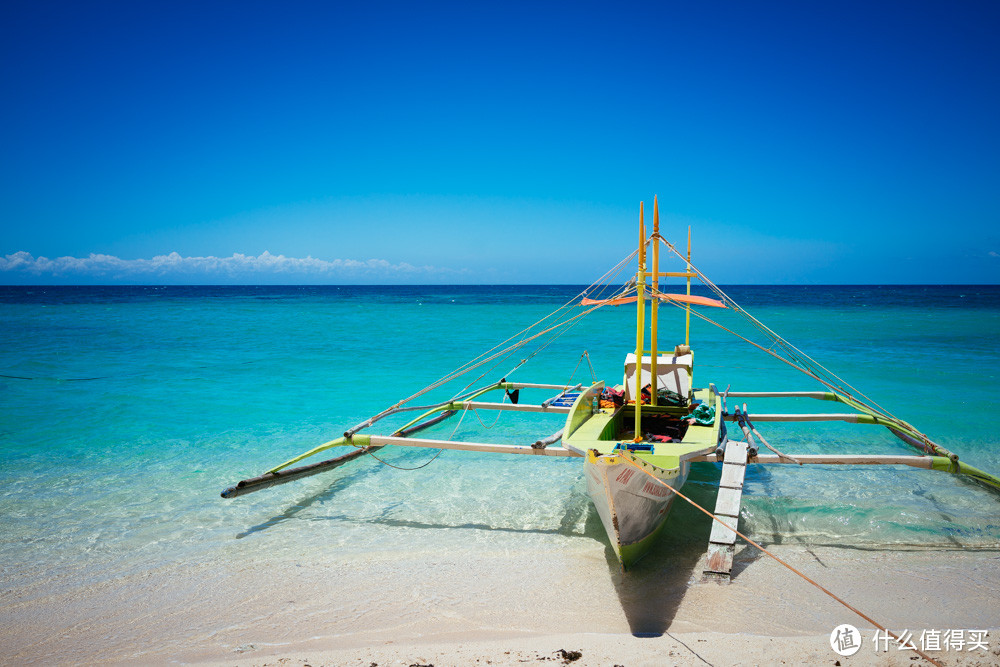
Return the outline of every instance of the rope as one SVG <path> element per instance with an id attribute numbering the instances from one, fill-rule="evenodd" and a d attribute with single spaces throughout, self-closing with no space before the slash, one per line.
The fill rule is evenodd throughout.
<path id="1" fill-rule="evenodd" d="M 598 305 L 586 311 L 582 316 L 578 315 L 558 323 L 530 338 L 524 338 L 494 355 L 490 359 L 498 358 L 496 362 L 458 392 L 459 394 L 478 382 L 492 371 L 505 359 L 516 350 L 544 334 L 574 322 L 572 326 L 556 336 L 548 343 L 537 349 L 531 354 L 524 358 L 506 373 L 503 377 L 509 377 L 517 370 L 567 331 L 572 328 L 579 319 L 601 306 Z M 526 335 L 532 328 L 573 304 L 599 282 L 595 282 L 571 300 L 549 315 L 509 338 L 506 342 L 522 334 Z M 624 264 L 639 251 L 635 251 L 597 281 L 603 281 L 612 275 L 617 276 L 621 271 Z M 615 293 L 619 295 L 628 291 L 628 284 Z M 468 371 L 490 360 L 488 359 L 468 369 Z M 604 289 L 610 286 L 600 283 Z"/>
<path id="2" fill-rule="evenodd" d="M 572 385 L 573 377 L 574 379 L 575 374 L 583 360 L 586 350 L 581 356 L 580 356 L 576 365 L 569 379 L 566 384 L 568 386 Z"/>
<path id="3" fill-rule="evenodd" d="M 368 454 L 384 465 L 402 471 L 411 471 L 418 470 L 427 466 L 439 457 L 445 449 L 440 449 L 431 459 L 420 465 L 412 468 L 408 468 L 394 465 L 378 457 L 369 448 Z M 462 412 L 462 414 L 451 435 L 448 440 L 452 439 L 456 433 L 468 411 L 468 406 Z M 354 446 L 359 448 L 359 445 Z"/>
<path id="4" fill-rule="evenodd" d="M 601 306 L 593 306 L 587 310 L 572 317 L 564 321 L 554 325 L 516 344 L 505 350 L 502 350 L 489 358 L 484 360 L 475 366 L 464 371 L 463 374 L 478 366 L 503 355 L 508 356 L 516 349 L 546 334 L 575 322 L 588 315 Z M 548 345 L 548 343 L 534 352 L 515 366 L 505 377 L 509 377 L 511 373 L 529 360 Z M 458 392 L 456 396 L 467 390 L 467 389 L 480 380 L 496 366 L 496 364 L 471 382 Z"/>
<path id="5" fill-rule="evenodd" d="M 740 315 L 766 337 L 772 340 L 790 358 L 796 361 L 799 365 L 810 367 L 811 375 L 817 378 L 821 375 L 825 375 L 826 379 L 823 384 L 844 394 L 863 405 L 868 409 L 883 416 L 898 420 L 875 401 L 794 346 L 754 317 L 740 306 L 692 264 L 673 245 L 661 237 L 661 240 L 667 248 L 685 262 L 705 285 L 725 302 L 732 310 Z M 921 437 L 929 443 L 929 438 L 921 433 Z M 854 397 L 851 392 L 864 399 L 864 401 Z"/>
<path id="6" fill-rule="evenodd" d="M 369 456 L 371 456 L 384 465 L 402 471 L 415 471 L 427 466 L 435 460 L 444 450 L 441 449 L 429 460 L 419 466 L 408 468 L 394 465 L 378 457 L 371 451 L 367 452 Z"/>
<path id="7" fill-rule="evenodd" d="M 587 350 L 584 350 L 579 359 L 567 383 L 566 382 L 567 386 L 572 385 L 572 382 L 577 371 L 584 358 L 586 358 L 588 362 L 588 366 L 590 367 L 590 371 L 593 382 L 596 382 L 596 376 Z"/>
<path id="8" fill-rule="evenodd" d="M 472 408 L 473 411 L 480 423 L 484 429 L 489 430 L 496 426 L 503 412 L 503 411 L 497 408 L 497 415 L 495 421 L 490 426 L 486 426 L 477 410 L 474 408 Z M 507 393 L 505 391 L 501 401 L 501 405 L 505 403 L 507 398 Z"/>
<path id="9" fill-rule="evenodd" d="M 474 359 L 461 366 L 449 375 L 442 378 L 393 406 L 398 407 L 418 396 L 442 385 L 502 355 L 506 358 L 515 350 L 537 338 L 545 333 L 576 319 L 578 316 L 552 326 L 530 338 L 522 338 L 530 331 L 575 304 L 592 289 L 599 284 L 602 290 L 608 286 L 603 281 L 620 273 L 625 264 L 638 254 L 638 249 L 622 260 L 594 282 L 554 311 L 496 345 Z M 522 340 L 485 359 L 481 358 L 520 336 Z M 458 392 L 466 390 L 495 368 L 496 364 Z M 515 369 L 522 365 L 527 359 L 516 365 Z M 589 314 L 594 309 L 590 309 L 583 314 Z"/>
<path id="10" fill-rule="evenodd" d="M 691 310 L 695 316 L 727 332 L 808 376 L 830 389 L 842 393 L 844 397 L 880 418 L 904 430 L 911 432 L 917 438 L 923 441 L 925 451 L 932 452 L 939 455 L 946 456 L 934 442 L 927 436 L 908 423 L 881 409 L 876 408 L 853 396 L 850 392 L 822 377 L 813 370 L 799 365 L 788 359 L 713 320 L 697 310 Z M 685 308 L 679 304 L 672 304 L 679 308 Z"/>
<path id="11" fill-rule="evenodd" d="M 779 458 L 786 459 L 801 466 L 802 462 L 798 459 L 792 456 L 783 453 L 769 444 L 765 438 L 753 427 L 752 431 L 768 449 L 775 453 Z"/>
<path id="12" fill-rule="evenodd" d="M 769 444 L 759 431 L 755 427 L 750 419 L 748 412 L 746 402 L 743 405 L 742 415 L 751 432 L 760 440 L 762 444 L 781 458 L 786 459 L 801 466 L 802 462 L 798 459 L 792 456 L 785 454 Z"/>
<path id="13" fill-rule="evenodd" d="M 682 493 L 677 489 L 671 487 L 669 490 L 678 495 L 695 508 L 734 532 L 748 543 L 820 590 L 863 619 L 888 635 L 901 642 L 898 636 L 856 608 L 786 562 L 740 532 L 729 526 L 716 516 Z M 940 663 L 918 649 L 914 648 L 917 654 L 932 664 L 938 667 L 943 667 Z M 647 471 L 641 471 L 652 477 Z"/>

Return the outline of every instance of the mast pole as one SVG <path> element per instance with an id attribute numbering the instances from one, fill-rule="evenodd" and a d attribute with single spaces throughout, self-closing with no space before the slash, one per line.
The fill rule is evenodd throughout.
<path id="1" fill-rule="evenodd" d="M 654 195 L 654 226 L 652 250 L 653 257 L 652 282 L 651 317 L 651 405 L 657 405 L 658 380 L 657 363 L 658 351 L 657 347 L 658 335 L 657 329 L 658 325 L 658 300 L 656 293 L 658 289 L 659 269 L 659 225 L 658 202 L 656 195 Z"/>
<path id="2" fill-rule="evenodd" d="M 691 259 L 691 228 L 689 225 L 688 232 L 687 255 L 686 279 L 687 283 L 687 295 L 691 296 L 691 274 L 692 270 Z M 691 305 L 689 301 L 686 306 L 686 326 L 685 345 L 690 346 Z"/>
<path id="3" fill-rule="evenodd" d="M 646 278 L 645 265 L 646 258 L 645 245 L 644 213 L 643 202 L 640 202 L 640 230 L 637 283 L 636 346 L 636 365 L 634 397 L 635 401 L 634 420 L 634 442 L 642 442 L 641 421 L 641 408 L 642 350 L 643 352 L 645 282 Z"/>

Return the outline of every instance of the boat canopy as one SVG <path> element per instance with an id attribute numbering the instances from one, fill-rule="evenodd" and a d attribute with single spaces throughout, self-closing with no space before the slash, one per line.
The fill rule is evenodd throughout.
<path id="1" fill-rule="evenodd" d="M 685 397 L 689 397 L 691 372 L 693 357 L 689 352 L 682 355 L 657 355 L 656 375 L 657 379 L 656 390 L 667 389 Z M 625 397 L 627 401 L 635 400 L 632 392 L 635 385 L 636 361 L 635 353 L 628 353 L 625 359 L 624 379 Z M 640 386 L 644 387 L 651 383 L 652 371 L 652 360 L 650 355 L 644 355 L 641 360 L 640 379 Z"/>

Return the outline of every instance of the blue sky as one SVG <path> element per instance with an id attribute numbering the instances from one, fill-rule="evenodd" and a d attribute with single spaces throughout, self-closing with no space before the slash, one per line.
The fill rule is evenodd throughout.
<path id="1" fill-rule="evenodd" d="M 720 283 L 998 283 L 1000 275 L 1000 2 L 790 3 L 475 3 L 5 2 L 0 10 L 0 78 L 0 283 L 586 283 L 603 273 L 635 244 L 638 203 L 659 194 L 665 234 L 680 240 L 692 225 L 696 263 Z"/>

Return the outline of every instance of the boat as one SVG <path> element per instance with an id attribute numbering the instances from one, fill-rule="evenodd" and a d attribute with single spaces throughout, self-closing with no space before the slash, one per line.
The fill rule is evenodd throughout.
<path id="1" fill-rule="evenodd" d="M 947 472 L 973 480 L 995 491 L 1000 490 L 1000 479 L 965 463 L 912 425 L 896 417 L 784 339 L 739 306 L 692 263 L 690 228 L 688 232 L 686 253 L 660 235 L 658 200 L 654 198 L 652 230 L 647 234 L 643 203 L 639 209 L 639 242 L 636 250 L 562 307 L 445 376 L 324 443 L 221 492 L 223 498 L 232 498 L 334 469 L 390 446 L 581 458 L 588 494 L 604 527 L 610 545 L 624 570 L 634 567 L 657 540 L 676 497 L 691 502 L 681 490 L 694 464 L 719 468 L 719 493 L 714 513 L 701 508 L 715 520 L 706 558 L 705 576 L 729 578 L 738 527 L 743 476 L 747 463 L 798 465 L 902 465 Z M 513 381 L 512 376 L 551 341 L 594 311 L 635 304 L 635 340 L 623 362 L 621 382 L 562 383 Z M 821 390 L 738 392 L 695 381 L 694 350 L 690 340 L 692 315 L 717 326 L 797 370 L 821 386 Z M 920 455 L 790 455 L 773 448 L 757 428 L 757 423 L 834 421 L 885 426 Z M 423 438 L 415 434 L 470 411 L 565 414 L 563 429 L 549 435 L 525 434 L 522 444 Z M 737 400 L 761 397 L 804 398 L 839 403 L 852 411 L 836 413 L 753 414 Z M 658 344 L 660 312 L 665 307 L 684 317 L 684 340 L 663 348 Z M 478 377 L 446 400 L 413 406 L 420 396 L 482 370 Z M 757 341 L 713 320 L 707 313 L 722 308 L 749 326 Z M 499 379 L 472 387 L 516 351 L 533 350 Z M 371 432 L 372 427 L 414 411 L 420 414 L 380 434 Z M 300 465 L 305 460 L 332 449 L 348 450 L 332 458 Z M 683 279 L 683 292 L 666 292 L 667 279 Z M 610 279 L 629 271 L 633 261 L 637 271 L 620 285 Z M 691 293 L 694 279 L 707 289 L 711 297 Z M 661 271 L 661 251 L 678 267 Z M 524 394 L 541 394 L 549 397 L 535 402 L 520 401 Z M 761 444 L 773 453 L 760 453 Z M 501 400 L 485 400 L 491 393 Z M 584 350 L 579 363 L 590 355 Z"/>

